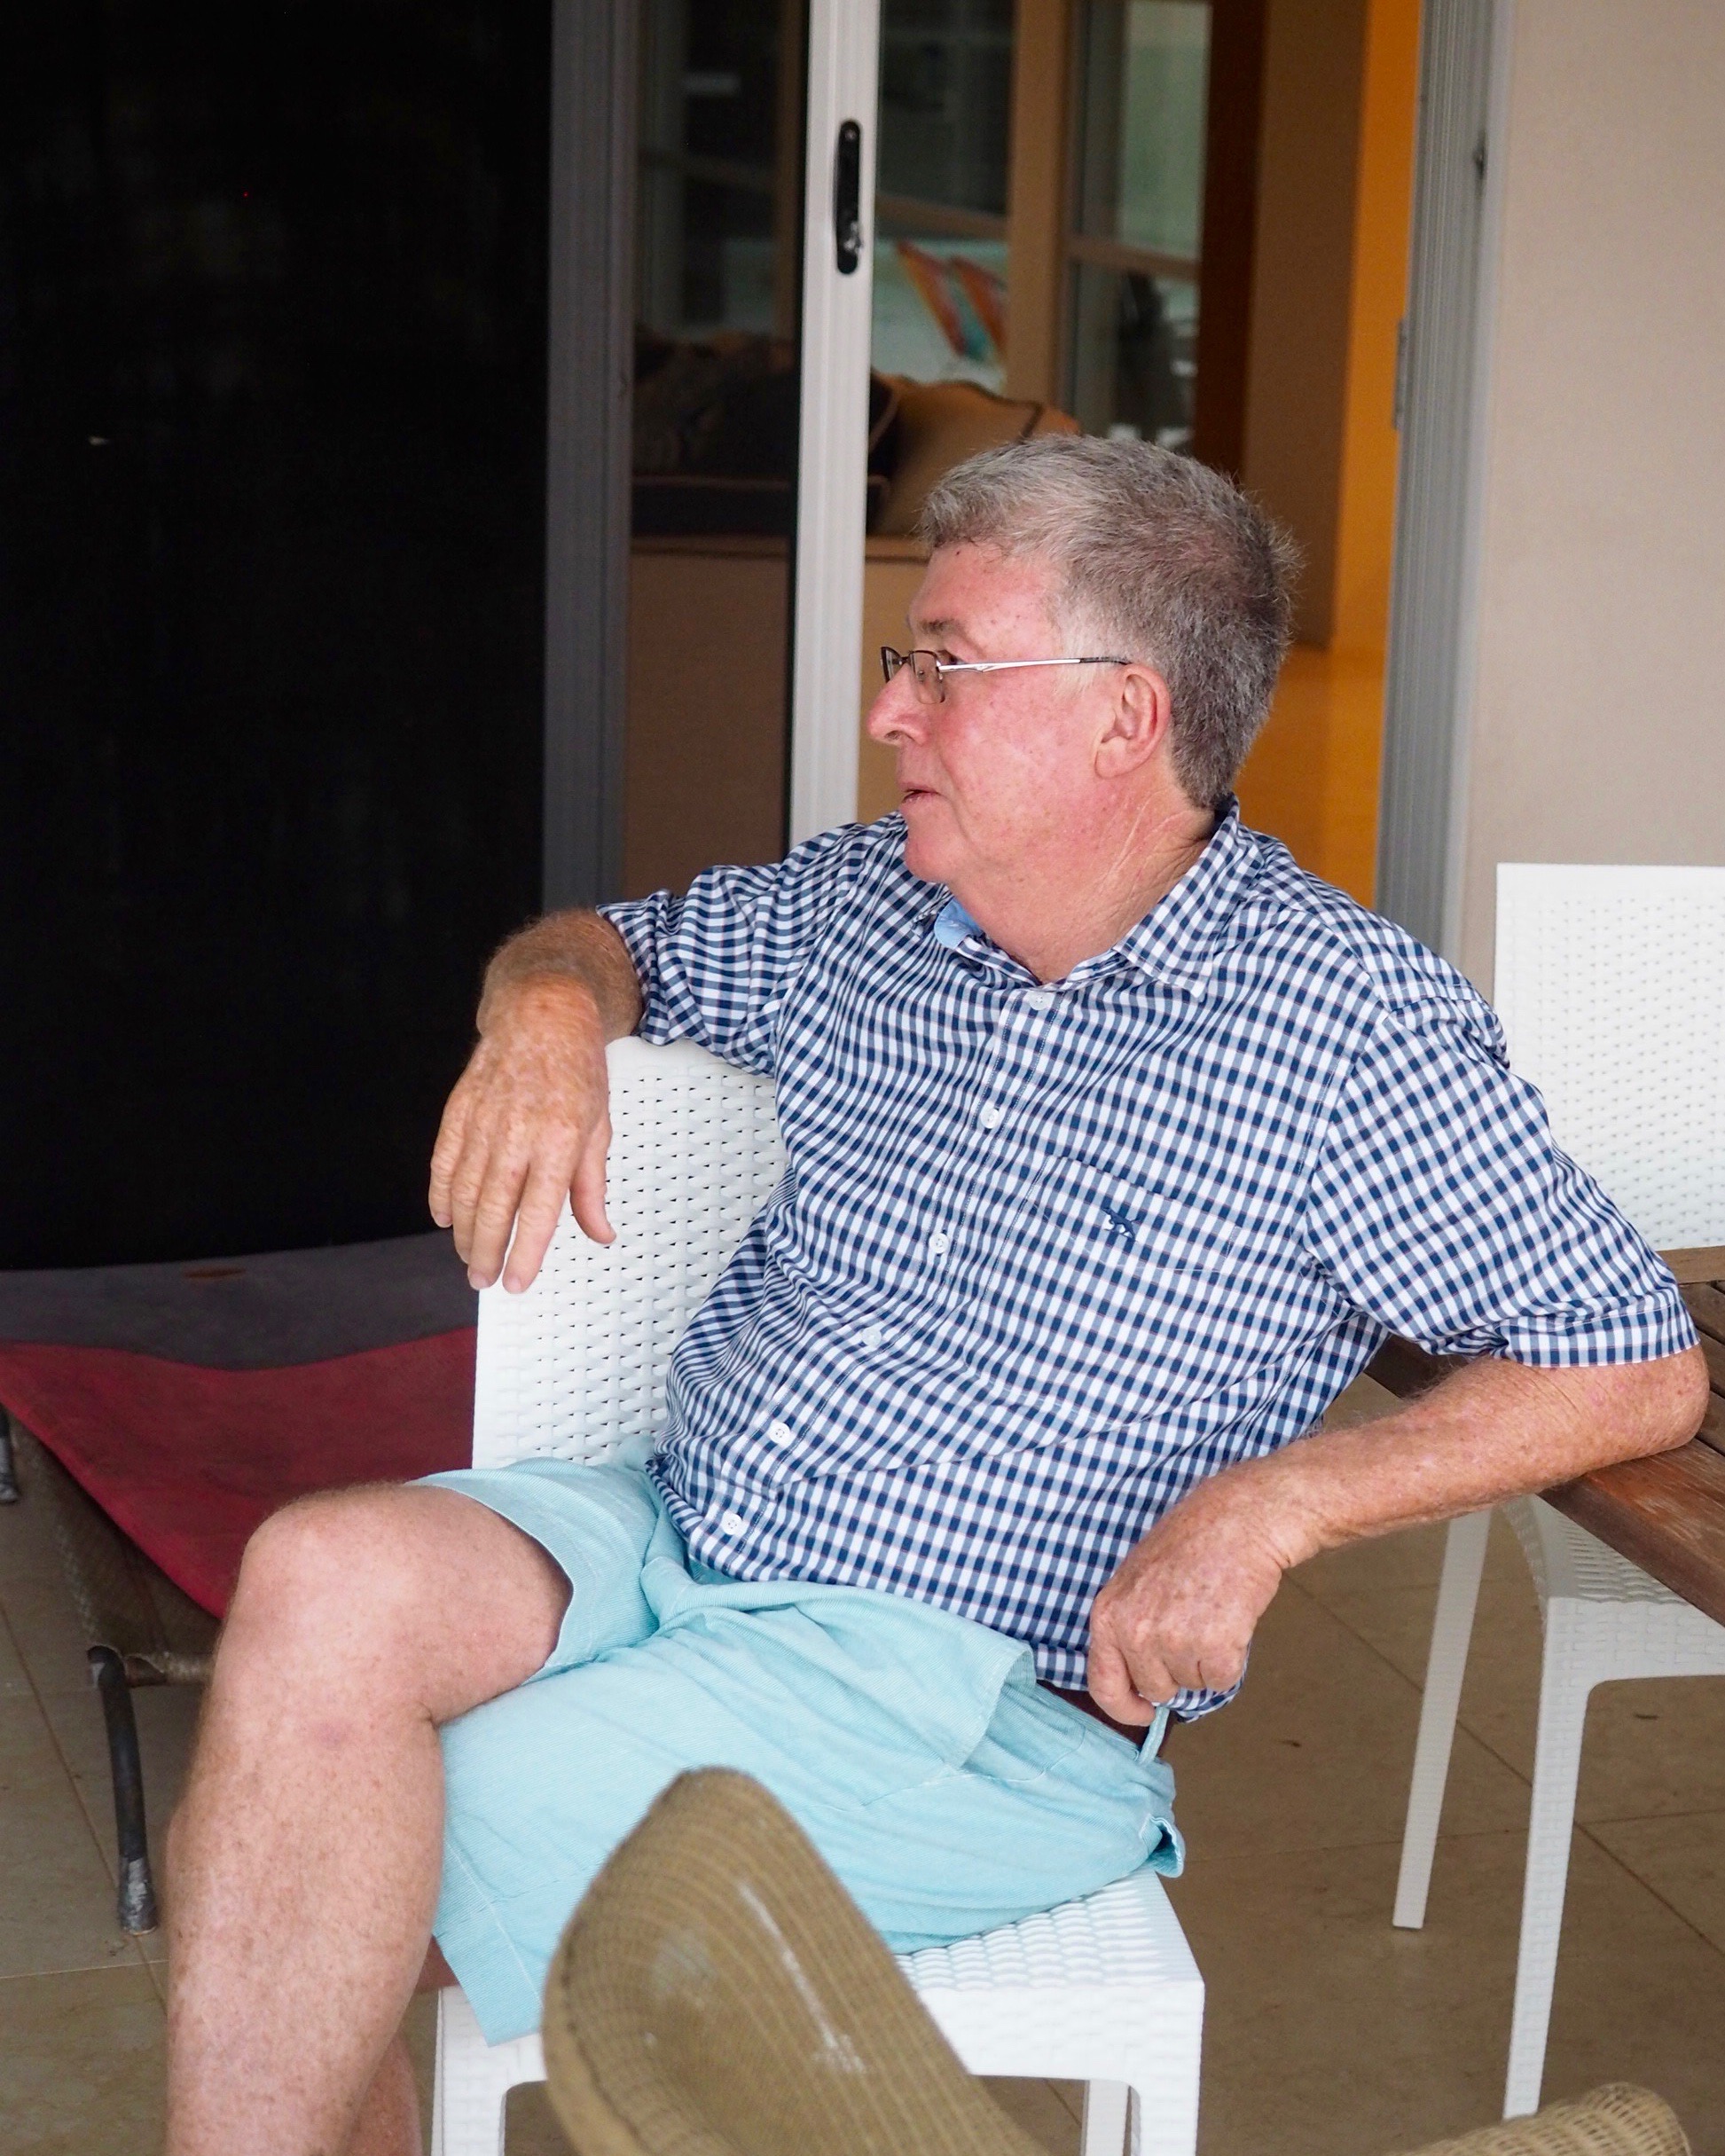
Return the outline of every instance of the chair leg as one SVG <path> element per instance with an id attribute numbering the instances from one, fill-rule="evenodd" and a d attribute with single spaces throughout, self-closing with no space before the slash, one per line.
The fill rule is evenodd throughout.
<path id="1" fill-rule="evenodd" d="M 1080 2156 L 1123 2156 L 1128 2121 L 1130 2091 L 1126 2083 L 1094 2080 L 1086 2082 Z"/>
<path id="2" fill-rule="evenodd" d="M 1538 2109 L 1566 1886 L 1583 1733 L 1590 1682 L 1575 1664 L 1573 1604 L 1555 1596 L 1547 1605 L 1536 1750 L 1504 2110 L 1505 2118 L 1528 2114 Z"/>
<path id="3" fill-rule="evenodd" d="M 431 2147 L 431 2156 L 504 2156 L 506 2096 L 514 2086 L 545 2079 L 541 2043 L 537 2034 L 489 2046 L 468 2002 L 459 1986 L 439 1991 Z"/>
<path id="4" fill-rule="evenodd" d="M 1392 1922 L 1404 1929 L 1423 1925 L 1431 1869 L 1491 1517 L 1487 1511 L 1452 1521 L 1447 1530 L 1444 1561 L 1431 1635 Z"/>
<path id="5" fill-rule="evenodd" d="M 117 1839 L 117 1914 L 122 1929 L 131 1935 L 145 1933 L 157 1929 L 158 1917 L 149 1861 L 141 1761 L 135 1716 L 122 1659 L 112 1648 L 99 1646 L 90 1649 L 88 1658 L 103 1709 L 109 1751 Z"/>

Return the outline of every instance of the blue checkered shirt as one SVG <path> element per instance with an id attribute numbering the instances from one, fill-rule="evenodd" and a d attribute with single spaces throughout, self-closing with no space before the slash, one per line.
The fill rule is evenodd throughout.
<path id="1" fill-rule="evenodd" d="M 1399 929 L 1300 870 L 1280 843 L 1243 827 L 1231 806 L 1196 865 L 1119 943 L 1047 986 L 992 943 L 947 894 L 906 871 L 899 818 L 823 834 L 776 866 L 708 871 L 687 891 L 607 907 L 641 976 L 646 1039 L 692 1039 L 733 1064 L 772 1077 L 789 1171 L 675 1352 L 666 1432 L 648 1469 L 695 1558 L 741 1578 L 817 1580 L 925 1599 L 1031 1644 L 1042 1679 L 1083 1684 L 1090 1602 L 1133 1542 L 1198 1479 L 1306 1433 L 1392 1329 L 1433 1351 L 1563 1366 L 1635 1360 L 1682 1351 L 1695 1337 L 1674 1281 L 1596 1185 L 1554 1147 L 1535 1089 L 1509 1073 L 1495 1015 L 1466 980 Z M 1175 1704 L 1188 1714 L 1217 1703 L 1191 1691 Z"/>

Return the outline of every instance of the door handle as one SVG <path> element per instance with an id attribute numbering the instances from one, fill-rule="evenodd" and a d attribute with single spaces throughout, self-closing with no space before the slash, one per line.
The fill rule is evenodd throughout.
<path id="1" fill-rule="evenodd" d="M 860 209 L 861 129 L 855 120 L 845 120 L 838 129 L 834 158 L 833 206 L 836 268 L 841 274 L 853 274 L 859 267 L 862 239 Z"/>

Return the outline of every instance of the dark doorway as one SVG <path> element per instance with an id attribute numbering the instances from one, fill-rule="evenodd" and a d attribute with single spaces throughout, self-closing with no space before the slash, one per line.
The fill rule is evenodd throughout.
<path id="1" fill-rule="evenodd" d="M 537 906 L 540 869 L 550 0 L 296 0 L 260 9 L 185 0 L 76 0 L 9 12 L 0 35 L 0 1266 L 94 1265 L 380 1237 L 425 1227 L 425 1168 L 442 1101 L 465 1055 L 485 953 Z"/>

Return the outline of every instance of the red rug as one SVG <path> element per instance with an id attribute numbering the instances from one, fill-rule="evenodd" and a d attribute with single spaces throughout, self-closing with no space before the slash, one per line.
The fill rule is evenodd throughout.
<path id="1" fill-rule="evenodd" d="M 319 1489 L 368 1481 L 400 1481 L 470 1462 L 475 1331 L 468 1329 L 287 1368 L 221 1370 L 114 1349 L 0 1344 L 0 1400 L 55 1454 L 107 1514 L 186 1594 L 216 1616 L 225 1611 L 246 1541 L 263 1518 L 290 1499 Z"/>

